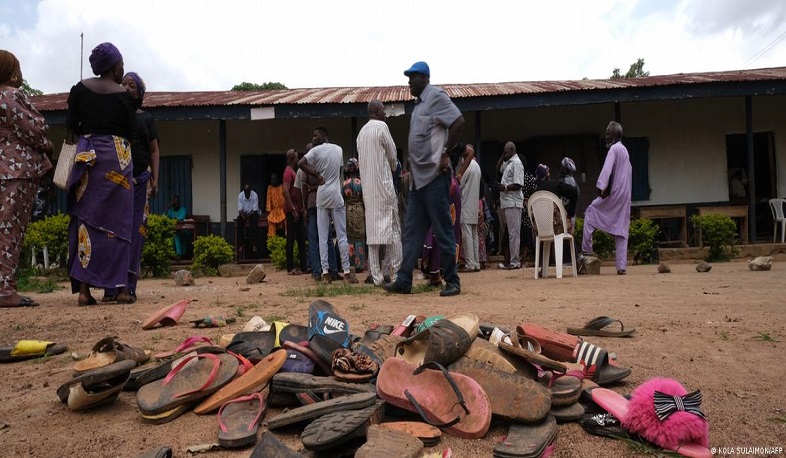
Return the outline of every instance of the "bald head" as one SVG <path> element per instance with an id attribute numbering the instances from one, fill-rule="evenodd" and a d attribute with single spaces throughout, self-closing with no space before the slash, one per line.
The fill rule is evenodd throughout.
<path id="1" fill-rule="evenodd" d="M 507 160 L 511 158 L 512 156 L 516 154 L 516 147 L 514 143 L 510 141 L 508 141 L 505 145 L 504 147 L 503 154 L 504 159 Z"/>
<path id="2" fill-rule="evenodd" d="M 368 103 L 367 110 L 370 119 L 372 119 L 384 121 L 386 117 L 385 112 L 384 105 L 381 101 L 377 100 L 373 100 Z"/>
<path id="3" fill-rule="evenodd" d="M 289 149 L 286 154 L 286 157 L 287 165 L 293 167 L 296 165 L 299 159 L 297 151 L 294 149 Z"/>

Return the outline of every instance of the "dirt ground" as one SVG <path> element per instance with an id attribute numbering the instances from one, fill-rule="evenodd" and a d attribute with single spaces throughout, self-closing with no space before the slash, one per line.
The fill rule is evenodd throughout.
<path id="1" fill-rule="evenodd" d="M 770 272 L 751 272 L 744 261 L 715 264 L 710 273 L 698 273 L 692 263 L 672 264 L 672 273 L 660 275 L 654 265 L 630 266 L 627 276 L 616 276 L 612 267 L 604 267 L 601 276 L 553 278 L 535 280 L 531 268 L 518 271 L 487 270 L 462 276 L 462 295 L 441 299 L 436 291 L 398 297 L 370 287 L 370 293 L 327 298 L 350 323 L 350 331 L 361 335 L 371 322 L 396 324 L 409 314 L 429 315 L 468 311 L 479 316 L 481 322 L 509 326 L 528 321 L 562 331 L 568 326 L 578 326 L 599 315 L 614 316 L 638 331 L 629 339 L 587 338 L 617 354 L 619 363 L 634 370 L 626 382 L 612 388 L 624 395 L 653 375 L 677 378 L 688 390 L 702 389 L 704 410 L 709 419 L 711 447 L 786 447 L 786 392 L 784 388 L 786 338 L 783 261 L 776 262 Z M 309 276 L 292 277 L 266 266 L 269 273 L 264 283 L 246 286 L 244 277 L 197 278 L 195 286 L 177 287 L 172 280 L 154 279 L 140 281 L 138 302 L 132 305 L 102 305 L 80 308 L 67 288 L 48 294 L 32 294 L 41 307 L 22 309 L 2 309 L 0 344 L 8 345 L 20 339 L 45 339 L 69 345 L 65 354 L 44 359 L 0 365 L 0 455 L 9 457 L 102 456 L 133 456 L 160 445 L 169 445 L 180 458 L 191 445 L 216 442 L 217 417 L 188 413 L 165 425 L 142 424 L 133 393 L 123 392 L 115 405 L 86 412 L 71 412 L 57 399 L 56 388 L 72 376 L 72 351 L 85 357 L 95 342 L 106 336 L 117 336 L 119 341 L 157 351 L 169 351 L 190 335 L 205 335 L 217 341 L 221 334 L 238 331 L 255 314 L 267 319 L 274 316 L 296 323 L 306 323 L 308 305 L 315 297 L 281 295 L 287 290 L 314 286 Z M 554 457 L 637 456 L 638 451 L 622 442 L 589 435 L 577 424 L 560 424 Z M 494 445 L 508 431 L 505 422 L 495 421 L 485 438 L 472 441 L 446 437 L 433 451 L 451 448 L 454 457 L 491 456 Z M 193 299 L 178 327 L 141 331 L 140 322 L 156 309 L 181 299 Z M 187 321 L 210 315 L 236 317 L 238 322 L 222 329 L 193 330 Z M 248 457 L 250 449 L 235 451 L 210 451 L 203 457 Z M 282 436 L 291 448 L 300 448 L 296 429 Z"/>

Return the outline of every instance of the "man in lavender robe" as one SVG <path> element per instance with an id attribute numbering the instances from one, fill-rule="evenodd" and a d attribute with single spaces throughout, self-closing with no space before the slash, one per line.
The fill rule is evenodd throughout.
<path id="1" fill-rule="evenodd" d="M 630 221 L 632 170 L 627 149 L 620 141 L 623 134 L 622 125 L 613 121 L 608 124 L 605 135 L 606 145 L 609 149 L 605 162 L 596 183 L 599 194 L 586 210 L 583 229 L 582 248 L 583 256 L 592 253 L 592 235 L 595 229 L 599 229 L 613 236 L 615 240 L 615 266 L 619 275 L 625 275 L 627 264 L 627 249 Z"/>

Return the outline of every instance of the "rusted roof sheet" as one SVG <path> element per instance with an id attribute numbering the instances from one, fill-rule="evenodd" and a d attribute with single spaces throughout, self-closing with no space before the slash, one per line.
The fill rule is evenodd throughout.
<path id="1" fill-rule="evenodd" d="M 339 104 L 362 103 L 377 99 L 387 103 L 412 101 L 412 97 L 407 86 L 389 86 L 385 87 L 349 87 L 254 91 L 170 92 L 147 92 L 145 99 L 145 107 L 254 106 L 313 104 Z M 576 91 L 585 91 L 709 83 L 763 81 L 774 80 L 781 81 L 786 80 L 786 67 L 748 70 L 663 75 L 625 79 L 574 80 L 464 84 L 452 84 L 440 85 L 451 98 L 464 98 L 526 94 L 539 94 Z M 33 104 L 41 111 L 52 111 L 65 110 L 67 94 L 61 93 L 32 97 Z"/>

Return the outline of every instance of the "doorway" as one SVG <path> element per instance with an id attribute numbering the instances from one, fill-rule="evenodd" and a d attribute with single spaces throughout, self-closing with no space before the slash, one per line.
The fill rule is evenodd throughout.
<path id="1" fill-rule="evenodd" d="M 774 144 L 774 132 L 760 132 L 753 134 L 754 174 L 754 183 L 757 238 L 770 237 L 772 224 L 771 214 L 768 202 L 769 199 L 776 196 L 777 184 L 777 171 Z M 726 136 L 726 148 L 729 194 L 729 203 L 734 204 L 749 204 L 748 187 L 748 182 L 750 175 L 748 168 L 747 149 L 747 134 L 732 134 Z"/>

